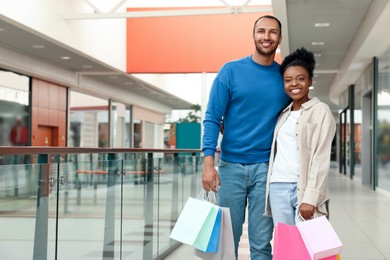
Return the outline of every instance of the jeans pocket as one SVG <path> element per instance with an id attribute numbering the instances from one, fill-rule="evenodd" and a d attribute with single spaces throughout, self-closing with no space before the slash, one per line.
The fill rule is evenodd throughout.
<path id="1" fill-rule="evenodd" d="M 228 162 L 221 160 L 220 161 L 218 165 L 218 167 L 225 167 L 228 163 Z"/>

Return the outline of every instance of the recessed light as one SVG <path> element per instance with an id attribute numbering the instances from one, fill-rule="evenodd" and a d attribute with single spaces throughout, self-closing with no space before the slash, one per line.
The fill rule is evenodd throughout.
<path id="1" fill-rule="evenodd" d="M 315 23 L 314 26 L 317 27 L 329 27 L 330 25 L 330 23 L 326 22 L 317 22 L 319 23 Z"/>
<path id="2" fill-rule="evenodd" d="M 32 45 L 32 48 L 37 49 L 43 49 L 46 47 L 43 45 Z"/>
<path id="3" fill-rule="evenodd" d="M 318 45 L 324 45 L 324 42 L 313 42 L 310 44 L 315 45 L 317 46 Z"/>
<path id="4" fill-rule="evenodd" d="M 318 58 L 323 56 L 322 55 L 321 53 L 320 53 L 314 53 L 314 57 Z"/>
<path id="5" fill-rule="evenodd" d="M 66 60 L 68 60 L 72 58 L 68 56 L 67 56 L 62 56 L 61 59 Z"/>
<path id="6" fill-rule="evenodd" d="M 314 86 L 310 86 L 309 89 L 312 90 L 314 89 Z"/>

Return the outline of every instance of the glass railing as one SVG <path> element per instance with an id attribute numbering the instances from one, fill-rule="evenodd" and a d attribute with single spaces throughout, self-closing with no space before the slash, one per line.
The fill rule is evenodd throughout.
<path id="1" fill-rule="evenodd" d="M 201 175 L 203 160 L 200 150 L 166 150 L 120 149 L 56 148 L 40 148 L 32 147 L 20 148 L 2 147 L 0 151 L 0 259 L 32 259 L 36 260 L 57 259 L 162 259 L 181 244 L 170 239 L 169 235 L 176 220 L 188 197 L 197 195 L 201 188 Z"/>

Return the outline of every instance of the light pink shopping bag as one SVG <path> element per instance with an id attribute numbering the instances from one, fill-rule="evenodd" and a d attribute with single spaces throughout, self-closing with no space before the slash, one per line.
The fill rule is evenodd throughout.
<path id="1" fill-rule="evenodd" d="M 311 258 L 315 260 L 319 259 L 323 259 L 327 257 L 333 256 L 341 253 L 342 249 L 342 244 L 340 240 L 332 226 L 328 220 L 325 216 L 321 216 L 310 220 L 297 223 L 297 227 L 306 247 Z"/>
<path id="2" fill-rule="evenodd" d="M 279 223 L 275 228 L 274 237 L 273 260 L 312 260 L 312 259 L 303 241 L 299 231 L 297 227 L 295 226 Z M 336 260 L 337 256 L 336 255 L 324 258 L 321 260 Z"/>

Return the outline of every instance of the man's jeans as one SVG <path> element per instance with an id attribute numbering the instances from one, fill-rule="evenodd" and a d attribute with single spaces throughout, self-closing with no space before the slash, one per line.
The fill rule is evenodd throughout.
<path id="1" fill-rule="evenodd" d="M 297 199 L 297 183 L 280 182 L 270 183 L 270 192 L 269 197 L 272 214 L 273 222 L 275 227 L 278 223 L 282 223 L 292 225 L 296 225 L 297 217 L 297 208 L 298 204 Z"/>
<path id="2" fill-rule="evenodd" d="M 240 238 L 242 234 L 242 229 L 245 218 L 246 207 L 248 203 L 248 233 L 249 237 L 251 260 L 272 260 L 272 248 L 270 242 L 272 240 L 273 228 L 272 218 L 263 216 L 265 204 L 265 196 L 268 164 L 264 163 L 250 164 L 229 163 L 221 160 L 218 168 L 221 184 L 218 194 L 218 202 L 220 206 L 230 208 L 232 223 L 235 246 L 235 252 L 237 258 Z"/>

